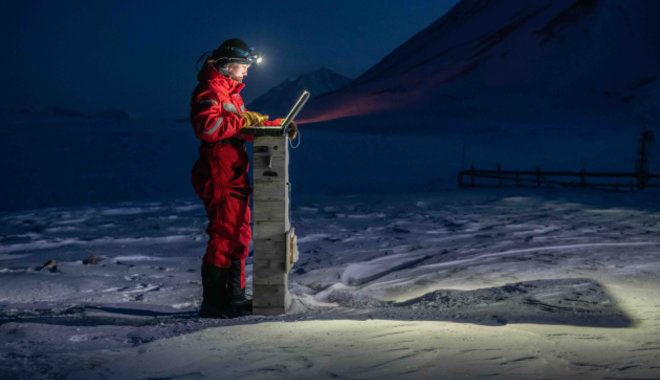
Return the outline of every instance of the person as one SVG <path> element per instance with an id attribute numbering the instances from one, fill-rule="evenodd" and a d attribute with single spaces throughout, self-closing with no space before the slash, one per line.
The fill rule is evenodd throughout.
<path id="1" fill-rule="evenodd" d="M 243 127 L 250 126 L 276 126 L 281 124 L 282 119 L 269 120 L 269 116 L 246 110 L 240 92 L 245 86 L 243 81 L 251 64 L 259 60 L 252 48 L 239 39 L 231 39 L 224 42 L 209 55 L 201 56 L 206 60 L 198 73 L 198 83 L 192 95 L 190 119 L 196 135 L 200 139 L 199 156 L 192 169 L 192 184 L 197 195 L 203 200 L 209 222 L 206 231 L 209 237 L 201 268 L 203 294 L 200 317 L 227 318 L 251 313 L 251 301 L 245 297 L 245 260 L 248 256 L 248 248 L 251 237 L 249 199 L 251 192 L 248 175 L 248 156 L 245 150 L 247 141 L 252 140 L 252 136 L 240 133 Z M 289 132 L 289 138 L 293 139 L 297 133 L 297 125 L 292 122 Z"/>

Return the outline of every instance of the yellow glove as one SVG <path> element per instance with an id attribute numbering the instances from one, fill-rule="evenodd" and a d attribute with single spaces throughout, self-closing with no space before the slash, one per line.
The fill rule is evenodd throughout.
<path id="1" fill-rule="evenodd" d="M 261 126 L 263 125 L 265 121 L 269 119 L 269 115 L 263 115 L 253 111 L 245 111 L 242 115 L 245 120 L 245 122 L 244 126 L 246 127 L 251 126 Z"/>

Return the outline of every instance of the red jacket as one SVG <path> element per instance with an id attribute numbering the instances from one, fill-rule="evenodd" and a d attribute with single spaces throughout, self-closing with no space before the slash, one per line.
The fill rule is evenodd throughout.
<path id="1" fill-rule="evenodd" d="M 201 140 L 211 142 L 232 137 L 247 140 L 252 140 L 253 136 L 240 134 L 240 130 L 246 122 L 242 115 L 245 111 L 244 103 L 239 93 L 245 85 L 233 79 L 218 72 L 214 66 L 207 63 L 198 74 L 198 84 L 193 93 L 191 101 L 191 111 L 190 118 L 197 137 Z M 281 118 L 263 123 L 269 126 L 275 126 L 281 123 Z"/>

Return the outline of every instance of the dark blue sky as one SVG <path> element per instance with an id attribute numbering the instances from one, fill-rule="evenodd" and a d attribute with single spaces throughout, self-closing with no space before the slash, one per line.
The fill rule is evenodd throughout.
<path id="1" fill-rule="evenodd" d="M 204 51 L 213 49 L 226 39 L 238 36 L 264 55 L 264 64 L 250 69 L 243 95 L 247 102 L 287 78 L 292 79 L 303 73 L 326 67 L 353 78 L 378 62 L 396 47 L 446 13 L 459 0 L 378 0 L 292 1 L 273 1 L 75 1 L 14 1 L 0 5 L 0 18 L 4 30 L 0 38 L 4 51 L 1 64 L 2 88 L 1 108 L 29 108 L 36 111 L 52 105 L 75 108 L 87 113 L 94 113 L 106 108 L 122 108 L 138 116 L 154 119 L 187 117 L 189 97 L 196 83 L 195 61 Z"/>

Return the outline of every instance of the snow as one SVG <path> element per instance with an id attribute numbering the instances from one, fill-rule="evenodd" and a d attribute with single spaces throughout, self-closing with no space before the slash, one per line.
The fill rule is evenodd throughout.
<path id="1" fill-rule="evenodd" d="M 426 193 L 301 197 L 292 210 L 301 254 L 289 278 L 299 312 L 277 317 L 248 316 L 232 320 L 206 320 L 195 318 L 201 296 L 199 267 L 205 244 L 205 214 L 192 200 L 133 202 L 103 206 L 54 208 L 3 214 L 0 218 L 3 234 L 2 248 L 13 247 L 0 261 L 0 375 L 9 378 L 214 378 L 220 363 L 232 362 L 223 376 L 267 378 L 276 377 L 456 377 L 493 376 L 505 378 L 529 377 L 541 371 L 549 377 L 657 376 L 656 348 L 660 346 L 660 301 L 655 290 L 660 283 L 660 207 L 656 193 L 616 194 L 602 192 L 553 189 L 529 190 L 502 189 L 498 190 L 448 190 Z M 37 241 L 63 240 L 74 233 L 87 243 L 40 247 Z M 88 218 L 77 232 L 48 228 L 83 216 Z M 37 270 L 48 258 L 58 261 L 56 272 Z M 94 252 L 104 259 L 94 266 L 80 263 Z M 109 240 L 100 224 L 113 224 L 116 233 Z M 178 236 L 171 232 L 186 226 L 197 226 L 186 235 Z M 248 294 L 251 290 L 251 262 L 248 258 Z M 20 248 L 8 243 L 15 239 L 25 240 Z M 36 225 L 42 226 L 40 234 L 28 232 Z M 126 224 L 127 215 L 136 218 Z"/>
<path id="2" fill-rule="evenodd" d="M 361 285 L 370 282 L 393 272 L 413 266 L 429 258 L 431 256 L 423 255 L 412 255 L 409 253 L 397 254 L 371 260 L 366 262 L 350 264 L 344 271 L 341 279 L 344 284 L 351 285 Z"/>
<path id="3" fill-rule="evenodd" d="M 470 89 L 479 89 L 479 78 L 511 84 L 529 74 L 537 84 L 558 68 L 542 66 L 531 74 L 521 64 L 503 72 L 506 63 L 530 62 L 523 54 L 544 52 L 556 40 L 515 53 L 513 45 L 528 46 L 552 35 L 568 42 L 546 61 L 563 63 L 562 54 L 586 42 L 584 36 L 567 39 L 581 28 L 551 21 L 574 1 L 548 1 L 554 7 L 528 6 L 517 16 L 510 14 L 512 1 L 466 1 L 359 79 L 365 83 L 353 95 L 386 90 L 355 109 L 381 110 L 404 98 L 409 105 L 423 99 L 434 107 L 406 109 L 405 114 L 378 114 L 371 117 L 300 126 L 305 142 L 291 153 L 292 224 L 298 236 L 300 256 L 288 279 L 296 308 L 290 314 L 272 317 L 249 316 L 228 320 L 197 319 L 201 295 L 200 263 L 207 242 L 205 210 L 189 184 L 198 143 L 187 123 L 21 115 L 1 122 L 0 211 L 0 378 L 124 379 L 129 378 L 475 378 L 659 378 L 660 337 L 660 193 L 656 188 L 625 194 L 583 189 L 456 189 L 456 173 L 471 165 L 484 170 L 500 164 L 504 170 L 633 171 L 641 127 L 638 119 L 617 116 L 627 88 L 612 89 L 613 108 L 581 109 L 586 79 L 622 63 L 617 58 L 598 71 L 580 71 L 566 87 L 578 86 L 576 108 L 565 108 L 543 93 L 485 91 L 468 100 Z M 423 90 L 469 66 L 471 56 L 519 16 L 533 20 L 491 47 L 489 60 L 441 91 L 412 96 L 390 85 L 403 83 L 396 76 L 382 77 L 389 67 L 402 72 L 424 59 L 449 69 L 429 74 L 433 65 L 418 65 L 405 79 L 433 78 Z M 612 2 L 596 2 L 604 6 L 578 20 L 596 20 L 595 31 L 606 27 Z M 657 81 L 649 80 L 631 91 L 648 105 L 656 101 Z M 625 13 L 639 15 L 656 5 L 633 0 L 620 4 Z M 487 117 L 504 104 L 515 104 L 519 110 L 502 118 Z M 544 36 L 530 35 L 539 19 L 551 27 Z M 251 297 L 252 257 L 246 262 L 247 292 Z M 660 149 L 651 149 L 651 172 L 660 160 Z M 416 49 L 437 34 L 443 36 L 427 50 Z M 554 118 L 536 118 L 537 110 L 550 110 Z M 627 73 L 624 80 L 635 82 L 638 71 Z M 91 257 L 100 257 L 98 264 L 82 264 Z M 448 48 L 455 49 L 447 56 L 436 55 Z M 647 59 L 645 70 L 656 61 Z M 645 24 L 633 25 L 639 33 Z"/>

